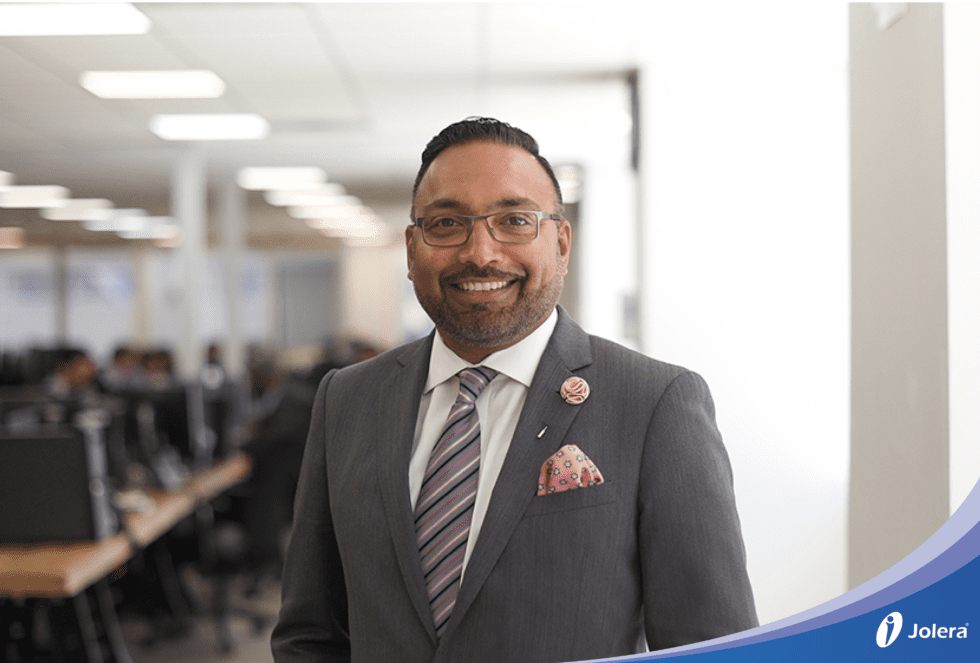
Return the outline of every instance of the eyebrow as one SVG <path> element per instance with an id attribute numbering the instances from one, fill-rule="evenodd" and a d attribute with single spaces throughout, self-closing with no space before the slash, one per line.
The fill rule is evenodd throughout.
<path id="1" fill-rule="evenodd" d="M 518 196 L 501 198 L 491 205 L 491 210 L 501 210 L 511 208 L 517 208 L 538 210 L 539 206 L 533 199 Z M 461 213 L 472 211 L 465 204 L 455 199 L 447 198 L 443 198 L 434 200 L 423 208 L 426 213 L 430 213 L 434 211 L 455 211 Z"/>

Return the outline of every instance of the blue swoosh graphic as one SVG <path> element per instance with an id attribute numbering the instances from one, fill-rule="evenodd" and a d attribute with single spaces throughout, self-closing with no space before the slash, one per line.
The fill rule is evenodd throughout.
<path id="1" fill-rule="evenodd" d="M 925 641 L 922 637 L 906 643 L 901 637 L 886 651 L 875 645 L 875 634 L 882 619 L 894 609 L 917 611 L 905 617 L 906 625 L 963 627 L 972 615 L 977 619 L 976 628 L 980 631 L 980 488 L 979 481 L 961 506 L 935 534 L 897 564 L 851 591 L 804 612 L 740 633 L 695 644 L 650 653 L 605 659 L 600 661 L 648 661 L 685 656 L 699 656 L 719 661 L 826 661 L 828 653 L 834 655 L 834 663 L 851 660 L 864 661 L 875 654 L 889 661 L 980 661 L 980 633 L 971 641 L 968 636 L 960 641 Z"/>

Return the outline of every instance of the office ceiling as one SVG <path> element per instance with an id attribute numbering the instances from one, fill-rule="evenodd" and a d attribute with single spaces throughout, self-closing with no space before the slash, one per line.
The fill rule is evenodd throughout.
<path id="1" fill-rule="evenodd" d="M 576 86 L 615 77 L 632 68 L 636 6 L 631 3 L 222 3 L 136 3 L 153 24 L 149 34 L 120 36 L 0 37 L 0 171 L 13 172 L 17 184 L 62 185 L 76 198 L 109 198 L 117 208 L 142 208 L 155 215 L 171 214 L 170 188 L 175 165 L 184 145 L 162 140 L 148 130 L 149 118 L 156 113 L 259 113 L 271 123 L 270 137 L 259 141 L 216 141 L 207 144 L 211 206 L 217 190 L 243 166 L 319 166 L 369 205 L 382 209 L 407 209 L 408 192 L 423 144 L 444 125 L 469 115 L 514 111 L 505 118 L 526 128 L 550 127 L 555 86 Z M 210 69 L 227 83 L 225 95 L 211 100 L 108 100 L 95 97 L 78 85 L 82 71 L 119 70 Z M 254 193 L 248 195 L 248 238 L 257 247 L 328 247 L 330 243 Z M 0 209 L 0 226 L 23 226 L 29 246 L 122 244 L 114 235 L 84 231 L 74 222 L 46 221 L 34 210 Z"/>

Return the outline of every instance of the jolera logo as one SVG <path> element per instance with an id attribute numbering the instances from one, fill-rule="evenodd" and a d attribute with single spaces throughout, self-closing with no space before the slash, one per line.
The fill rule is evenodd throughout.
<path id="1" fill-rule="evenodd" d="M 881 623 L 877 631 L 876 638 L 877 645 L 881 648 L 889 647 L 897 638 L 900 633 L 903 623 L 903 617 L 900 613 L 896 611 L 885 617 Z"/>
<path id="2" fill-rule="evenodd" d="M 967 631 L 968 623 L 961 627 L 953 626 L 945 626 L 939 627 L 935 624 L 921 627 L 915 622 L 908 638 L 937 639 L 947 639 L 954 638 L 963 639 L 967 638 Z M 881 648 L 885 648 L 893 644 L 901 632 L 903 624 L 903 617 L 901 613 L 896 611 L 891 613 L 884 618 L 878 628 L 876 635 L 876 643 Z"/>

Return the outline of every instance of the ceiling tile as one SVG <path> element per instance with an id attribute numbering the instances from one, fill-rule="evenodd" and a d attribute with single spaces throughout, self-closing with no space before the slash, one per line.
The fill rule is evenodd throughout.
<path id="1" fill-rule="evenodd" d="M 7 85 L 25 85 L 64 84 L 63 80 L 21 53 L 20 51 L 24 44 L 23 40 L 16 41 L 11 38 L 0 38 L 0 86 Z"/>
<path id="2" fill-rule="evenodd" d="M 484 40 L 481 27 L 482 5 L 475 3 L 330 3 L 315 5 L 326 29 L 342 53 L 345 60 L 360 79 L 425 78 L 446 79 L 471 78 L 480 71 L 480 47 Z"/>
<path id="3" fill-rule="evenodd" d="M 194 68 L 151 34 L 139 35 L 54 37 L 38 39 L 33 52 L 44 56 L 77 74 L 90 70 L 150 70 Z"/>

